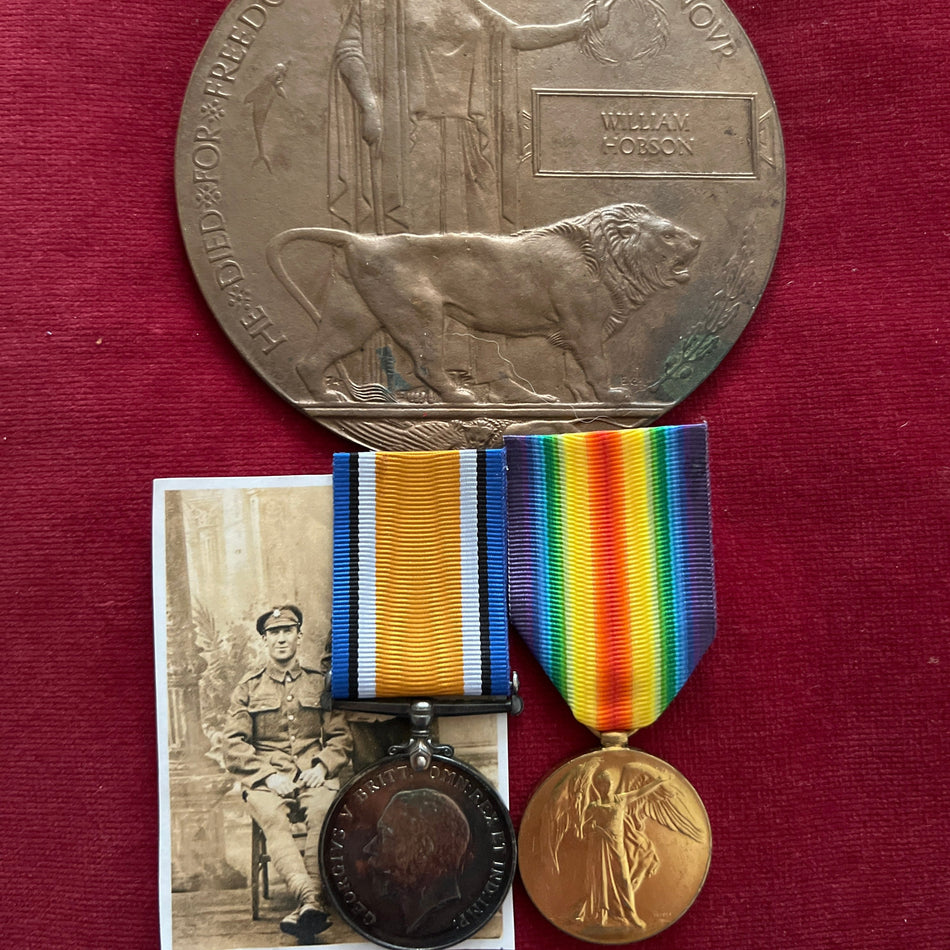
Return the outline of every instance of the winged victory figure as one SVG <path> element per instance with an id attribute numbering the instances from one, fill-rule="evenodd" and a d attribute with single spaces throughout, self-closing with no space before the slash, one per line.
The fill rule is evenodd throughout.
<path id="1" fill-rule="evenodd" d="M 615 766 L 595 757 L 571 775 L 563 784 L 554 807 L 555 825 L 550 841 L 552 863 L 560 871 L 559 852 L 569 835 L 581 839 L 588 853 L 585 863 L 588 878 L 585 898 L 572 914 L 576 921 L 606 927 L 646 927 L 636 908 L 636 892 L 646 878 L 655 875 L 660 865 L 660 857 L 647 831 L 647 819 L 700 843 L 705 835 L 691 815 L 686 801 L 670 777 L 641 762 Z"/>

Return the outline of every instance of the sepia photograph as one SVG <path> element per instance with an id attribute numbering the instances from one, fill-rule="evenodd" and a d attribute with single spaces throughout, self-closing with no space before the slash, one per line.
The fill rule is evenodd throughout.
<path id="1" fill-rule="evenodd" d="M 160 903 L 162 946 L 166 950 L 245 950 L 303 945 L 372 947 L 339 918 L 320 872 L 320 835 L 327 815 L 347 783 L 409 738 L 409 724 L 401 718 L 332 708 L 329 699 L 332 574 L 332 484 L 329 475 L 251 479 L 158 479 L 154 486 L 153 567 L 160 788 Z M 456 759 L 481 773 L 507 802 L 507 726 L 504 715 L 446 717 L 434 723 L 433 740 L 454 747 Z M 464 946 L 483 950 L 515 947 L 511 897 Z M 409 913 L 391 874 L 382 902 L 387 912 Z M 440 893 L 454 891 L 453 869 L 442 869 Z M 460 877 L 464 863 L 463 846 L 456 866 Z"/>

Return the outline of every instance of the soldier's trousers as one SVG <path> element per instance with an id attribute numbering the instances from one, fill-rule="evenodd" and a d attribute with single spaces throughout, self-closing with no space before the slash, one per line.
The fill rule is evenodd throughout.
<path id="1" fill-rule="evenodd" d="M 248 789 L 244 794 L 248 810 L 263 830 L 267 840 L 267 850 L 274 868 L 300 903 L 310 902 L 325 910 L 324 890 L 319 871 L 318 849 L 320 833 L 325 816 L 337 793 L 335 789 L 322 786 L 313 789 L 300 788 L 296 801 L 283 798 L 267 788 Z M 289 816 L 291 809 L 297 802 L 306 810 L 307 839 L 304 854 L 301 854 L 293 837 Z"/>

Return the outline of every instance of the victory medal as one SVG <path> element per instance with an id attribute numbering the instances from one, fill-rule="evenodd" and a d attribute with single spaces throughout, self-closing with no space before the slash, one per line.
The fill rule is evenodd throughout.
<path id="1" fill-rule="evenodd" d="M 600 736 L 603 748 L 562 765 L 543 781 L 526 808 L 519 833 L 519 867 L 525 887 L 536 906 L 553 924 L 575 937 L 601 944 L 627 943 L 649 937 L 673 923 L 692 903 L 707 877 L 712 839 L 706 811 L 694 789 L 678 771 L 655 757 L 626 746 L 629 735 L 655 721 L 683 685 L 714 636 L 715 618 L 705 426 L 680 426 L 618 432 L 505 438 L 509 465 L 510 610 L 513 622 L 567 702 L 576 718 Z"/>

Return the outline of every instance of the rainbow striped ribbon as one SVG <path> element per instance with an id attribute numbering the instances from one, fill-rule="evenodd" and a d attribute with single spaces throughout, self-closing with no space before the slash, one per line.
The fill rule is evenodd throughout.
<path id="1" fill-rule="evenodd" d="M 450 452 L 342 453 L 333 456 L 334 550 L 332 630 L 333 696 L 338 699 L 426 696 L 503 696 L 510 692 L 507 628 L 505 502 L 506 473 L 503 450 L 467 450 Z"/>
<path id="2" fill-rule="evenodd" d="M 508 458 L 509 596 L 512 621 L 580 721 L 597 732 L 632 731 L 652 723 L 676 695 L 711 642 L 715 632 L 715 594 L 712 557 L 706 426 L 697 425 L 578 434 L 505 437 Z"/>

